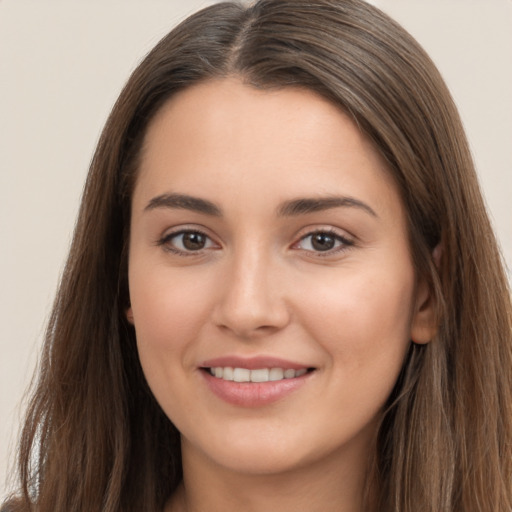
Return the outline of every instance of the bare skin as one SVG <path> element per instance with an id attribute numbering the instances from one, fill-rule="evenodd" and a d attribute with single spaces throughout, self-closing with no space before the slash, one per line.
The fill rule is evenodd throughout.
<path id="1" fill-rule="evenodd" d="M 130 306 L 126 316 L 134 324 L 142 367 L 154 396 L 182 434 L 184 481 L 168 502 L 165 512 L 244 511 L 362 512 L 365 479 L 379 414 L 395 383 L 411 340 L 427 344 L 435 330 L 428 286 L 416 278 L 408 244 L 405 217 L 398 191 L 378 153 L 344 113 L 312 92 L 296 89 L 258 91 L 233 78 L 199 84 L 175 96 L 158 113 L 149 128 L 133 200 L 129 261 Z M 254 372 L 290 369 L 300 372 L 286 380 L 235 382 L 231 365 L 256 378 Z"/>

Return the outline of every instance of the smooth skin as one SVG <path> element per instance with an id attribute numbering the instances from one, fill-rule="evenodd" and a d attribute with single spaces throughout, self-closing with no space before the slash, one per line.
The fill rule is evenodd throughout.
<path id="1" fill-rule="evenodd" d="M 259 91 L 234 77 L 202 83 L 179 93 L 166 103 L 149 125 L 133 198 L 129 253 L 130 321 L 134 324 L 142 367 L 157 401 L 182 434 L 184 481 L 167 505 L 166 511 L 330 512 L 361 512 L 364 481 L 379 415 L 395 383 L 411 340 L 425 344 L 433 337 L 433 311 L 429 288 L 415 276 L 409 248 L 404 210 L 398 191 L 381 157 L 345 113 L 311 91 L 295 88 Z M 261 407 L 242 407 L 228 403 L 211 393 L 200 365 L 205 360 L 232 355 L 241 357 L 272 356 L 314 367 L 301 387 L 279 400 Z M 308 208 L 298 207 L 297 199 L 307 199 Z"/>

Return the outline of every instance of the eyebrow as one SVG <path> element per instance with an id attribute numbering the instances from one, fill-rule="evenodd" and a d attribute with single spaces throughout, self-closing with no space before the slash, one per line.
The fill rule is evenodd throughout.
<path id="1" fill-rule="evenodd" d="M 283 216 L 294 216 L 307 214 L 339 207 L 345 207 L 356 208 L 363 211 L 378 219 L 377 213 L 367 204 L 355 198 L 343 196 L 329 196 L 331 197 L 313 198 L 303 198 L 287 201 L 280 206 L 278 210 L 278 215 Z"/>
<path id="2" fill-rule="evenodd" d="M 159 208 L 184 209 L 189 210 L 208 215 L 218 217 L 222 216 L 222 211 L 217 205 L 207 200 L 183 194 L 162 194 L 151 199 L 145 208 L 145 212 Z"/>
<path id="3" fill-rule="evenodd" d="M 355 198 L 344 196 L 328 196 L 330 197 L 310 198 L 300 198 L 284 202 L 277 210 L 278 216 L 297 216 L 335 208 L 344 207 L 356 208 L 364 211 L 374 217 L 379 218 L 377 214 L 369 205 Z M 145 208 L 145 212 L 159 208 L 182 209 L 193 211 L 211 216 L 220 217 L 223 215 L 221 208 L 212 202 L 204 199 L 184 194 L 170 193 L 172 194 L 162 194 L 151 199 Z"/>

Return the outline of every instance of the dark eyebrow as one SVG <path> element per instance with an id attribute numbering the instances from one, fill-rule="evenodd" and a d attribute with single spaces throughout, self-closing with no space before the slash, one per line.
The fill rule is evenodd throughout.
<path id="1" fill-rule="evenodd" d="M 208 215 L 220 217 L 222 213 L 221 209 L 213 203 L 207 200 L 183 194 L 162 194 L 151 199 L 145 208 L 145 211 L 161 208 L 184 209 L 194 211 Z"/>
<path id="2" fill-rule="evenodd" d="M 341 197 L 336 196 L 334 197 L 310 198 L 301 198 L 285 202 L 278 208 L 278 215 L 283 216 L 293 216 L 307 214 L 334 208 L 343 207 L 349 207 L 361 209 L 374 217 L 378 218 L 378 216 L 374 210 L 364 202 L 354 198 L 341 196 Z"/>

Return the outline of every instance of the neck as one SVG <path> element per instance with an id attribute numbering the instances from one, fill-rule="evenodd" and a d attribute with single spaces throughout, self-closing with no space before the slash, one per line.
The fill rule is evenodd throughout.
<path id="1" fill-rule="evenodd" d="M 220 466 L 203 454 L 195 452 L 185 441 L 182 445 L 184 479 L 166 507 L 166 512 L 202 512 L 206 510 L 228 512 L 265 512 L 276 510 L 283 512 L 295 512 L 299 510 L 330 512 L 363 512 L 363 498 L 368 465 L 368 451 L 364 450 L 366 456 L 361 457 L 361 450 L 350 453 L 332 453 L 318 461 L 276 473 L 261 473 L 236 471 Z"/>

